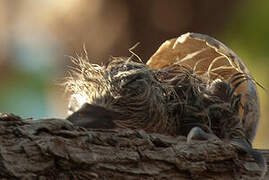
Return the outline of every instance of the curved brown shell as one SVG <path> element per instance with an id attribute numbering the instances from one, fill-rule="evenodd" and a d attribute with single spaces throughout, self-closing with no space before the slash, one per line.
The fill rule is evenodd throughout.
<path id="1" fill-rule="evenodd" d="M 240 110 L 241 119 L 248 138 L 252 143 L 255 136 L 260 114 L 259 99 L 255 83 L 251 77 L 250 73 L 246 66 L 240 58 L 230 49 L 220 42 L 210 36 L 196 33 L 186 33 L 177 38 L 165 41 L 152 56 L 147 63 L 147 65 L 153 68 L 159 69 L 176 63 L 182 65 L 192 68 L 195 74 L 212 82 L 217 79 L 228 80 L 237 73 L 241 73 L 249 78 L 241 84 L 236 90 L 235 93 L 243 95 L 242 102 L 243 106 Z"/>

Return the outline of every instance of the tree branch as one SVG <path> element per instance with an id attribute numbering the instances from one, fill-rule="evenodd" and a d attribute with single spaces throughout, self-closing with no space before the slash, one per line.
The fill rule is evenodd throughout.
<path id="1" fill-rule="evenodd" d="M 240 153 L 231 144 L 219 140 L 209 141 L 194 141 L 190 144 L 186 144 L 186 137 L 174 137 L 157 134 L 148 134 L 144 131 L 124 130 L 88 130 L 81 128 L 75 128 L 72 124 L 65 120 L 59 119 L 44 119 L 40 120 L 22 119 L 13 115 L 7 114 L 2 114 L 0 118 L 0 178 L 15 179 L 21 178 L 28 179 L 118 179 L 177 179 L 181 180 L 190 179 L 259 179 L 260 175 L 260 169 L 252 158 L 246 154 Z M 263 150 L 262 152 L 266 158 L 269 157 L 269 150 Z M 269 178 L 268 172 L 264 179 Z"/>

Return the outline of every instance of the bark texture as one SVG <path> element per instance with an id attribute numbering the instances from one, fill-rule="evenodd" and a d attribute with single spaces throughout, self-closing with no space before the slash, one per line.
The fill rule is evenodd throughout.
<path id="1" fill-rule="evenodd" d="M 205 179 L 259 179 L 260 175 L 259 167 L 249 155 L 239 152 L 231 144 L 219 140 L 209 141 L 194 141 L 190 144 L 186 144 L 186 137 L 178 137 L 166 136 L 158 134 L 148 134 L 144 131 L 122 130 L 89 130 L 74 127 L 70 122 L 62 119 L 42 119 L 38 120 L 22 119 L 16 116 L 9 114 L 1 114 L 0 119 L 0 179 L 38 179 L 42 180 L 49 179 L 177 179 L 181 180 L 194 179 L 204 180 Z M 268 160 L 269 155 L 269 151 L 260 150 Z M 268 172 L 263 179 L 269 179 Z"/>

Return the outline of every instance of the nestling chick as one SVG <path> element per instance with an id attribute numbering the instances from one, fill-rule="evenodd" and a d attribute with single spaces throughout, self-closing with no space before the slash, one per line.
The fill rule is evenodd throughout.
<path id="1" fill-rule="evenodd" d="M 114 58 L 103 66 L 94 65 L 81 59 L 75 60 L 79 68 L 67 81 L 66 87 L 72 94 L 70 101 L 69 109 L 72 114 L 67 119 L 76 125 L 88 128 L 119 128 L 142 129 L 150 133 L 158 133 L 175 136 L 180 135 L 186 136 L 189 142 L 193 139 L 207 139 L 216 138 L 225 139 L 240 149 L 252 155 L 260 167 L 263 174 L 266 170 L 266 163 L 262 154 L 252 149 L 251 144 L 256 134 L 259 117 L 259 101 L 255 84 L 251 79 L 246 68 L 232 51 L 222 44 L 214 39 L 204 35 L 191 33 L 183 36 L 178 40 L 165 43 L 160 48 L 152 57 L 147 64 L 134 62 L 130 59 Z M 180 59 L 180 58 L 185 52 L 190 53 Z M 192 47 L 192 43 L 200 48 Z"/>

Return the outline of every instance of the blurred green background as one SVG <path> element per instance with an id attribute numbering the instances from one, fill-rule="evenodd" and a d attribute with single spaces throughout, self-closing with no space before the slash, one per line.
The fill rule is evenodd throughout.
<path id="1" fill-rule="evenodd" d="M 64 89 L 60 84 L 67 73 L 68 66 L 71 62 L 69 56 L 83 55 L 83 46 L 85 46 L 90 60 L 95 63 L 105 62 L 112 56 L 130 56 L 128 49 L 140 41 L 140 45 L 134 50 L 145 62 L 152 55 L 163 41 L 180 35 L 186 32 L 197 32 L 210 35 L 221 41 L 233 50 L 243 59 L 257 81 L 267 88 L 269 87 L 269 36 L 269 10 L 269 1 L 265 0 L 254 1 L 248 0 L 206 0 L 202 1 L 190 0 L 171 0 L 167 1 L 157 0 L 149 0 L 145 1 L 137 0 L 128 1 L 124 0 L 30 0 L 14 0 L 10 1 L 0 0 L 0 108 L 0 112 L 10 112 L 21 116 L 25 118 L 66 117 L 68 96 L 64 93 Z M 269 148 L 269 130 L 269 124 L 268 120 L 269 114 L 269 96 L 259 87 L 261 99 L 261 120 L 254 146 L 258 148 Z"/>

